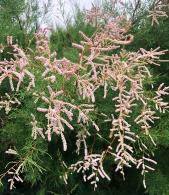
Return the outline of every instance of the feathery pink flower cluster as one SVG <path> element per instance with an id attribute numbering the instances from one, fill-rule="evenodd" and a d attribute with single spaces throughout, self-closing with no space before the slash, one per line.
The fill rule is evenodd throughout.
<path id="1" fill-rule="evenodd" d="M 152 21 L 151 25 L 153 26 L 155 24 L 159 24 L 159 19 L 163 17 L 168 17 L 167 13 L 166 12 L 166 7 L 168 7 L 169 5 L 167 4 L 162 3 L 164 2 L 159 1 L 158 0 L 156 4 L 155 2 L 154 9 L 149 11 L 149 15 L 146 17 L 150 17 L 152 20 Z"/>
<path id="2" fill-rule="evenodd" d="M 0 61 L 0 85 L 7 77 L 9 80 L 10 86 L 12 91 L 19 91 L 20 86 L 26 76 L 30 79 L 29 86 L 28 84 L 27 90 L 29 91 L 31 87 L 35 87 L 35 78 L 33 74 L 28 70 L 30 66 L 31 66 L 29 62 L 28 57 L 24 51 L 17 45 L 13 45 L 11 41 L 11 46 L 13 49 L 13 58 L 9 59 L 11 60 L 6 60 Z M 16 89 L 14 89 L 14 82 L 18 83 L 17 84 Z"/>
<path id="3" fill-rule="evenodd" d="M 157 111 L 164 112 L 169 108 L 168 102 L 164 101 L 163 96 L 169 94 L 169 87 L 165 87 L 162 83 L 154 94 L 154 95 L 146 93 L 144 86 L 146 79 L 153 78 L 148 66 L 151 65 L 159 65 L 160 61 L 160 56 L 165 54 L 167 51 L 161 51 L 157 48 L 153 50 L 147 51 L 141 48 L 138 52 L 132 52 L 121 49 L 121 46 L 129 44 L 133 41 L 133 36 L 127 33 L 127 22 L 123 23 L 123 17 L 118 17 L 108 21 L 103 27 L 97 30 L 93 36 L 89 37 L 84 33 L 80 31 L 82 40 L 79 44 L 75 43 L 72 45 L 79 50 L 79 63 L 74 63 L 65 58 L 58 60 L 56 53 L 51 53 L 48 41 L 43 30 L 36 34 L 37 43 L 35 60 L 41 64 L 41 79 L 46 85 L 46 91 L 37 91 L 33 87 L 30 93 L 36 97 L 35 104 L 35 110 L 39 113 L 44 114 L 46 121 L 46 127 L 39 127 L 36 116 L 32 114 L 32 136 L 34 140 L 40 135 L 44 140 L 47 134 L 47 140 L 51 141 L 53 134 L 61 138 L 63 145 L 63 151 L 69 150 L 66 138 L 66 132 L 67 128 L 73 131 L 77 124 L 81 127 L 76 136 L 77 153 L 82 159 L 67 167 L 68 172 L 82 172 L 84 181 L 90 180 L 95 189 L 100 178 L 112 179 L 104 170 L 103 164 L 106 164 L 106 158 L 111 155 L 112 163 L 116 164 L 116 171 L 120 171 L 124 178 L 125 174 L 124 167 L 133 167 L 140 168 L 143 176 L 143 184 L 146 188 L 145 180 L 145 176 L 148 171 L 153 170 L 150 163 L 157 164 L 151 158 L 147 147 L 135 129 L 140 130 L 144 135 L 149 137 L 151 143 L 155 145 L 155 141 L 151 135 L 151 130 L 154 120 L 158 119 Z M 17 45 L 13 45 L 9 37 L 8 43 L 14 48 L 14 58 L 9 61 L 5 60 L 0 62 L 0 85 L 4 79 L 9 79 L 11 90 L 15 91 L 13 80 L 16 80 L 17 84 L 16 91 L 20 89 L 22 83 L 27 75 L 31 81 L 29 82 L 28 90 L 35 85 L 36 79 L 30 67 L 29 56 L 22 51 Z M 107 145 L 107 149 L 102 151 L 98 154 L 95 153 L 94 143 L 92 150 L 89 150 L 88 141 L 88 137 L 95 136 L 102 138 L 103 133 L 99 126 L 91 115 L 98 112 L 94 105 L 97 99 L 96 92 L 99 88 L 104 89 L 103 98 L 107 98 L 108 93 L 113 93 L 115 97 L 112 100 L 115 106 L 110 112 L 112 127 L 108 130 L 109 136 L 105 138 Z M 59 85 L 60 77 L 64 80 L 71 80 L 72 87 L 76 87 L 77 101 L 66 96 L 69 89 L 65 90 L 65 84 Z M 92 8 L 89 19 L 98 15 L 104 19 L 105 15 L 102 16 L 99 10 Z M 142 157 L 136 157 L 134 145 L 138 145 Z M 9 97 L 9 103 L 0 103 L 5 108 L 14 103 Z M 37 107 L 36 105 L 37 101 L 41 102 L 43 106 Z M 110 120 L 105 113 L 101 113 L 106 117 L 105 121 Z M 64 177 L 64 181 L 67 182 L 68 176 L 67 173 Z M 132 114 L 137 109 L 137 116 Z M 80 153 L 83 147 L 84 152 Z M 57 88 L 55 84 L 58 84 Z"/>

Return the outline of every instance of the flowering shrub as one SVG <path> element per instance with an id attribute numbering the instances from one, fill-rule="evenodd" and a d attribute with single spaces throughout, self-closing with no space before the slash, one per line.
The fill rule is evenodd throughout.
<path id="1" fill-rule="evenodd" d="M 159 24 L 159 18 L 164 17 L 168 17 L 167 12 L 166 14 L 166 9 L 168 6 L 168 4 L 164 2 L 164 3 L 160 1 L 158 1 L 154 3 L 154 7 L 153 10 L 150 10 L 149 13 L 148 17 L 151 17 L 152 19 L 152 25 L 155 24 Z"/>
<path id="2" fill-rule="evenodd" d="M 162 51 L 158 48 L 147 51 L 142 48 L 136 52 L 127 51 L 122 47 L 133 42 L 134 38 L 131 34 L 127 34 L 130 23 L 122 17 L 113 17 L 104 15 L 104 22 L 101 22 L 93 36 L 89 37 L 81 31 L 79 32 L 82 38 L 80 44 L 74 43 L 73 45 L 79 52 L 79 57 L 75 63 L 65 58 L 59 60 L 56 53 L 50 51 L 48 39 L 45 34 L 47 30 L 40 30 L 36 35 L 36 50 L 28 54 L 12 42 L 12 38 L 8 36 L 8 47 L 13 48 L 13 57 L 9 60 L 0 61 L 0 85 L 8 81 L 10 88 L 9 93 L 3 94 L 0 103 L 0 108 L 5 110 L 6 114 L 10 113 L 12 110 L 23 106 L 22 102 L 23 98 L 19 92 L 24 91 L 34 100 L 32 114 L 28 119 L 30 124 L 29 129 L 35 144 L 40 139 L 45 139 L 47 143 L 53 139 L 62 140 L 62 152 L 70 151 L 68 142 L 76 146 L 76 150 L 77 158 L 72 159 L 73 163 L 62 161 L 63 166 L 65 171 L 61 177 L 67 185 L 71 173 L 75 172 L 82 175 L 84 182 L 89 181 L 96 188 L 100 179 L 104 179 L 111 180 L 111 174 L 105 163 L 109 161 L 117 166 L 115 171 L 119 171 L 125 180 L 125 168 L 135 167 L 140 170 L 143 177 L 143 184 L 146 189 L 145 177 L 147 172 L 154 170 L 154 166 L 157 162 L 152 159 L 153 154 L 150 148 L 156 145 L 150 131 L 158 118 L 157 112 L 165 113 L 169 107 L 168 102 L 165 102 L 164 96 L 169 94 L 169 87 L 165 87 L 163 83 L 158 87 L 153 83 L 153 76 L 149 65 L 160 66 L 160 56 L 165 54 L 166 50 Z M 7 168 L 7 171 L 0 175 L 1 179 L 8 174 L 11 176 L 9 180 L 11 190 L 17 181 L 23 182 L 23 176 L 27 166 L 35 167 L 41 174 L 45 169 L 32 160 L 35 151 L 41 153 L 40 148 L 38 150 L 35 146 L 29 148 L 29 152 L 20 154 L 16 149 L 8 149 L 6 153 L 15 155 L 18 160 L 12 162 L 13 166 Z M 108 101 L 108 96 L 112 95 L 109 112 L 105 112 L 98 106 L 97 101 L 99 99 L 98 92 L 102 94 L 103 102 Z M 104 132 L 101 123 L 108 123 L 112 126 Z M 98 16 L 94 8 L 95 14 L 91 11 L 89 19 Z M 104 146 L 98 151 L 96 145 L 103 144 Z M 69 134 L 75 135 L 73 140 L 69 140 Z M 3 53 L 5 46 L 1 48 L 1 53 Z M 102 13 L 98 11 L 100 18 Z M 101 121 L 98 121 L 98 117 L 101 117 Z"/>

